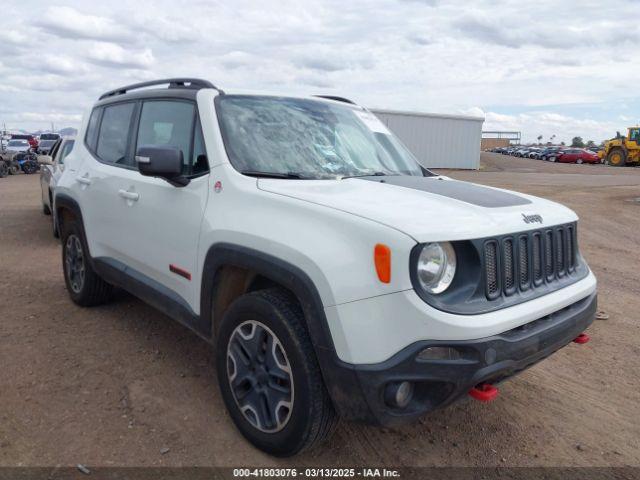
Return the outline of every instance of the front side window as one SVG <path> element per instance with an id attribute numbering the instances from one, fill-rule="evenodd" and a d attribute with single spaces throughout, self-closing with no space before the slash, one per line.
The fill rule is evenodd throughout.
<path id="1" fill-rule="evenodd" d="M 225 146 L 232 164 L 239 172 L 276 174 L 315 179 L 334 179 L 351 176 L 368 175 L 406 175 L 423 176 L 423 171 L 413 156 L 386 128 L 373 114 L 351 105 L 336 105 L 317 100 L 280 97 L 235 95 L 224 95 L 216 98 L 217 112 Z"/>
<path id="2" fill-rule="evenodd" d="M 140 146 L 149 145 L 174 147 L 182 151 L 183 157 L 183 175 L 190 175 L 192 162 L 191 151 L 192 137 L 195 114 L 195 108 L 194 103 L 178 101 L 154 101 L 144 101 L 142 108 L 137 138 L 136 151 Z"/>
<path id="3" fill-rule="evenodd" d="M 104 162 L 125 165 L 127 164 L 126 153 L 126 148 L 132 119 L 132 115 L 134 108 L 134 103 L 124 103 L 105 107 L 99 133 L 96 152 L 98 157 Z"/>

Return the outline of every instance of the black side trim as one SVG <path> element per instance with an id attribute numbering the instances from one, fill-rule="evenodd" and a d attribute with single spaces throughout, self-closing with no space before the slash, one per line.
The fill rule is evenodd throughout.
<path id="1" fill-rule="evenodd" d="M 465 182 L 454 180 L 444 180 L 440 178 L 434 178 L 403 175 L 395 176 L 376 176 L 358 177 L 359 180 L 373 181 L 422 191 L 443 196 L 475 205 L 488 208 L 497 208 L 531 204 L 529 200 L 517 195 Z"/>
<path id="2" fill-rule="evenodd" d="M 202 337 L 208 340 L 208 337 L 203 333 L 207 330 L 202 323 L 200 317 L 193 311 L 185 300 L 173 291 L 151 278 L 115 259 L 106 257 L 93 258 L 93 268 L 104 280 L 127 291 L 186 326 Z"/>

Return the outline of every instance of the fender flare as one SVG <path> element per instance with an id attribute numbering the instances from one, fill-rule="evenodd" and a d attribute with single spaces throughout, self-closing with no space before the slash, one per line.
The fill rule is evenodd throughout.
<path id="1" fill-rule="evenodd" d="M 52 210 L 55 214 L 53 215 L 56 226 L 59 232 L 63 232 L 60 228 L 60 219 L 61 217 L 58 213 L 65 208 L 72 211 L 78 220 L 83 230 L 84 230 L 84 223 L 81 209 L 77 201 L 68 195 L 63 193 L 58 193 L 53 196 L 53 201 Z"/>
<path id="2" fill-rule="evenodd" d="M 202 274 L 200 314 L 204 325 L 208 325 L 208 333 L 212 338 L 215 334 L 214 324 L 218 320 L 213 318 L 213 296 L 216 285 L 216 277 L 222 266 L 233 266 L 251 270 L 290 290 L 298 299 L 302 307 L 309 334 L 316 349 L 320 348 L 328 350 L 335 354 L 335 350 L 320 295 L 311 278 L 300 268 L 280 258 L 246 247 L 229 243 L 218 243 L 211 246 L 208 250 L 205 257 Z"/>

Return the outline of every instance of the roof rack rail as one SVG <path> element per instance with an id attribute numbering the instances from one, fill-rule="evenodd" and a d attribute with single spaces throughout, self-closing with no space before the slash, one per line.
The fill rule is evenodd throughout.
<path id="1" fill-rule="evenodd" d="M 105 92 L 98 98 L 101 100 L 106 98 L 125 94 L 129 91 L 142 88 L 158 85 L 168 84 L 168 88 L 178 88 L 195 89 L 212 88 L 217 90 L 223 95 L 223 90 L 219 89 L 209 81 L 195 78 L 170 78 L 168 79 L 161 79 L 133 84 L 125 86 Z"/>
<path id="2" fill-rule="evenodd" d="M 356 103 L 346 98 L 338 96 L 328 95 L 313 95 L 316 97 L 327 99 L 335 101 L 347 103 L 351 104 L 356 105 Z"/>

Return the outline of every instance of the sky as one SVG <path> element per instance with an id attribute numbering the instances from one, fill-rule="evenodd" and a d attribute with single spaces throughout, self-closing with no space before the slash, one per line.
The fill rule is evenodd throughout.
<path id="1" fill-rule="evenodd" d="M 23 1 L 2 0 L 0 38 L 0 128 L 31 130 L 79 126 L 82 116 L 102 92 L 123 85 L 156 78 L 186 76 L 204 78 L 221 87 L 275 91 L 284 94 L 331 94 L 344 96 L 370 108 L 465 114 L 485 117 L 484 130 L 519 130 L 525 141 L 550 140 L 570 142 L 573 136 L 598 142 L 640 122 L 640 0 L 489 1 L 401 0 L 303 0 L 295 1 L 197 0 Z"/>

